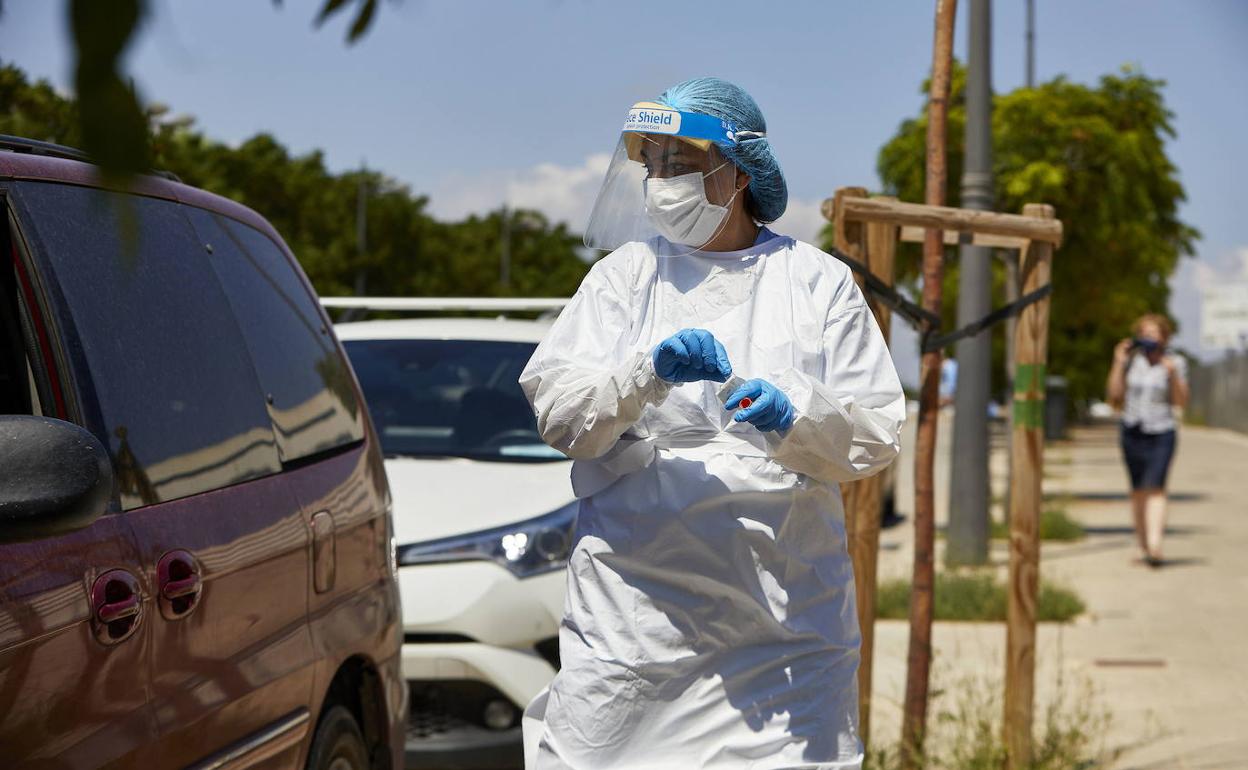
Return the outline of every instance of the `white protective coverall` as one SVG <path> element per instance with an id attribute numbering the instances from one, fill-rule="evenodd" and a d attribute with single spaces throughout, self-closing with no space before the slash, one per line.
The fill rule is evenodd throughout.
<path id="1" fill-rule="evenodd" d="M 531 359 L 520 379 L 546 442 L 573 458 L 572 481 L 580 503 L 577 539 L 568 564 L 568 593 L 559 637 L 562 670 L 524 713 L 526 766 L 529 770 L 859 768 L 863 751 L 856 732 L 859 641 L 854 589 L 838 483 L 872 475 L 895 457 L 904 413 L 904 396 L 882 335 L 847 267 L 819 249 L 763 230 L 755 245 L 742 251 L 658 256 L 653 243 L 629 243 L 596 263 Z M 650 355 L 657 344 L 682 328 L 708 329 L 726 348 L 735 377 L 768 379 L 791 398 L 797 417 L 785 435 L 732 422 L 719 382 L 668 384 L 656 375 Z"/>

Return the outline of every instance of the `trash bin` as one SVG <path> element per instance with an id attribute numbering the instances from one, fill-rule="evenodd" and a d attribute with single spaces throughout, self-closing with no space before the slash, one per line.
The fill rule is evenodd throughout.
<path id="1" fill-rule="evenodd" d="M 1065 437 L 1068 394 L 1068 381 L 1065 377 L 1057 376 L 1048 376 L 1046 380 L 1046 393 L 1044 423 L 1044 435 L 1046 440 L 1058 440 Z"/>

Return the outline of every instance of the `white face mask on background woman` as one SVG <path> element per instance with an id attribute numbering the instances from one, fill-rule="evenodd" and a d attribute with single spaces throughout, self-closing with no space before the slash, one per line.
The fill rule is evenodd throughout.
<path id="1" fill-rule="evenodd" d="M 644 181 L 646 210 L 658 232 L 673 243 L 700 248 L 712 240 L 727 218 L 731 204 L 739 190 L 735 191 L 725 205 L 714 205 L 707 199 L 704 179 L 730 164 L 726 162 L 706 174 L 695 172 L 667 178 L 648 178 Z"/>

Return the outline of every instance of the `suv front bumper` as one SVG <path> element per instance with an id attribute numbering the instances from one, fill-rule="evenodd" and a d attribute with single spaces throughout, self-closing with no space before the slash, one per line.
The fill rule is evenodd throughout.
<path id="1" fill-rule="evenodd" d="M 521 727 L 517 726 L 506 730 L 492 730 L 457 719 L 448 715 L 425 712 L 412 712 L 407 728 L 404 767 L 408 770 L 520 770 L 523 765 L 523 740 Z"/>
<path id="2" fill-rule="evenodd" d="M 405 764 L 407 768 L 453 768 L 467 770 L 519 769 L 523 763 L 519 716 L 525 707 L 555 676 L 557 663 L 553 652 L 565 594 L 565 572 L 561 570 L 522 579 L 493 562 L 476 561 L 402 566 L 399 575 L 404 608 L 404 642 L 401 654 L 403 676 L 413 693 L 406 740 Z M 502 698 L 511 704 L 516 716 L 512 728 L 497 730 L 485 727 L 480 702 Z M 456 702 L 455 692 L 469 683 L 478 683 L 495 693 L 476 698 L 473 707 L 465 710 L 463 701 Z M 416 698 L 419 692 L 447 690 L 448 698 Z"/>
<path id="3" fill-rule="evenodd" d="M 526 651 L 497 647 L 480 643 L 464 642 L 460 643 L 404 643 L 402 650 L 402 662 L 403 676 L 409 683 L 464 680 L 487 683 L 497 689 L 521 711 L 549 683 L 556 673 L 555 668 L 534 650 Z"/>

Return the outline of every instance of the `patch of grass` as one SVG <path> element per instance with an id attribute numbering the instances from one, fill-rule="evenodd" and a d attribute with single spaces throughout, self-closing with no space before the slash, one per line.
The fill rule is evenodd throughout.
<path id="1" fill-rule="evenodd" d="M 1064 508 L 1055 508 L 1044 509 L 1041 514 L 1039 525 L 1039 533 L 1042 541 L 1050 541 L 1071 542 L 1080 540 L 1085 536 L 1085 532 L 1081 524 L 1069 516 Z M 994 519 L 991 524 L 991 538 L 996 539 L 1009 539 L 1009 528 L 1005 523 Z"/>
<path id="2" fill-rule="evenodd" d="M 924 757 L 920 765 L 931 770 L 1005 770 L 1007 754 L 1002 735 L 1002 688 L 999 678 L 969 675 L 949 687 L 933 687 Z M 1074 692 L 1059 678 L 1054 699 L 1047 705 L 1033 738 L 1033 757 L 1025 770 L 1080 770 L 1111 765 L 1121 754 L 1121 750 L 1106 750 L 1106 739 L 1113 717 L 1098 701 L 1098 695 L 1089 681 L 1084 680 L 1078 692 Z M 869 751 L 863 770 L 899 770 L 902 766 L 900 747 L 894 745 Z"/>
<path id="3" fill-rule="evenodd" d="M 990 571 L 938 573 L 936 577 L 934 616 L 936 620 L 1003 622 L 1006 618 L 1007 597 L 1006 588 Z M 1044 622 L 1067 622 L 1086 611 L 1086 606 L 1080 597 L 1070 589 L 1042 580 L 1037 603 L 1037 620 Z M 910 584 L 904 578 L 881 581 L 877 593 L 877 617 L 884 619 L 905 619 L 909 618 Z"/>
<path id="4" fill-rule="evenodd" d="M 1042 580 L 1039 589 L 1037 600 L 1037 620 L 1048 622 L 1067 622 L 1077 617 L 1085 612 L 1087 608 L 1080 596 L 1071 589 Z"/>

